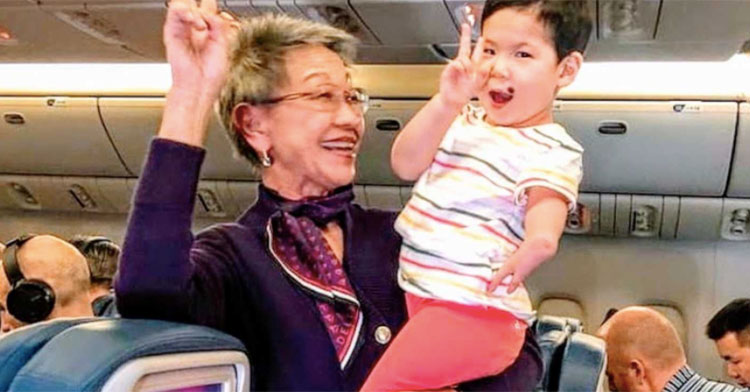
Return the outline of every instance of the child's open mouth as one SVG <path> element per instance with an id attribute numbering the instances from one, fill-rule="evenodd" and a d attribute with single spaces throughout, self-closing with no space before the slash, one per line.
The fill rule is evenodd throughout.
<path id="1" fill-rule="evenodd" d="M 490 97 L 494 103 L 500 105 L 505 104 L 510 101 L 513 97 L 514 90 L 511 86 L 507 91 L 497 90 L 491 90 L 489 93 Z"/>

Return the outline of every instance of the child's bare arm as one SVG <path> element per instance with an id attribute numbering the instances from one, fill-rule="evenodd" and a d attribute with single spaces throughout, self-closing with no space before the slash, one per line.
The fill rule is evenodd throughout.
<path id="1" fill-rule="evenodd" d="M 475 94 L 477 90 L 487 79 L 488 69 L 480 69 L 479 61 L 483 51 L 483 38 L 479 40 L 472 54 L 471 50 L 470 27 L 463 24 L 458 56 L 448 64 L 441 75 L 440 90 L 409 122 L 396 138 L 391 151 L 391 163 L 394 173 L 400 178 L 406 180 L 415 180 L 429 167 L 440 144 L 451 124 L 464 106 Z"/>
<path id="2" fill-rule="evenodd" d="M 524 221 L 525 239 L 517 250 L 512 254 L 495 274 L 488 288 L 488 292 L 492 292 L 507 276 L 512 275 L 512 279 L 506 292 L 511 293 L 540 265 L 551 258 L 556 254 L 559 240 L 563 232 L 568 212 L 568 201 L 563 195 L 551 189 L 544 187 L 532 187 L 527 190 L 528 199 L 527 210 Z"/>
<path id="3" fill-rule="evenodd" d="M 463 105 L 455 106 L 443 100 L 439 92 L 414 116 L 396 138 L 391 151 L 391 163 L 394 173 L 403 180 L 416 180 L 429 166 L 446 132 L 460 111 Z"/>

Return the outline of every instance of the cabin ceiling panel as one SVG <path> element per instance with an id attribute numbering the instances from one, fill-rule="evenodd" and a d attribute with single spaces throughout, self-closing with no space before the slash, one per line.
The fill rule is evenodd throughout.
<path id="1" fill-rule="evenodd" d="M 79 30 L 67 23 L 55 17 L 53 13 L 43 11 L 35 7 L 0 7 L 0 25 L 11 32 L 15 38 L 11 41 L 0 45 L 0 62 L 44 62 L 48 63 L 63 62 L 92 62 L 101 61 L 120 62 L 143 61 L 139 56 L 118 46 L 105 43 Z"/>

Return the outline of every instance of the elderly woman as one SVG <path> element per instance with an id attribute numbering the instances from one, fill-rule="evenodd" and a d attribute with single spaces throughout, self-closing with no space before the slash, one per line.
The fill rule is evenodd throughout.
<path id="1" fill-rule="evenodd" d="M 405 321 L 406 312 L 403 295 L 396 282 L 397 258 L 401 239 L 392 231 L 395 214 L 363 209 L 351 203 L 355 160 L 364 133 L 363 117 L 368 97 L 350 85 L 348 66 L 354 55 L 355 40 L 336 28 L 282 16 L 266 16 L 237 23 L 217 13 L 215 0 L 203 0 L 199 8 L 192 0 L 172 0 L 164 27 L 164 39 L 173 79 L 158 136 L 152 143 L 134 201 L 116 284 L 118 306 L 123 316 L 167 319 L 209 325 L 239 337 L 247 346 L 254 369 L 254 387 L 261 390 L 357 390 L 389 342 Z M 237 150 L 261 171 L 259 199 L 234 223 L 214 226 L 193 237 L 190 228 L 207 121 L 217 97 L 222 120 Z M 490 382 L 504 390 L 526 390 L 538 380 L 541 367 L 536 346 L 530 338 L 513 372 Z M 488 388 L 481 380 L 475 387 Z M 524 378 L 526 385 L 512 383 Z"/>

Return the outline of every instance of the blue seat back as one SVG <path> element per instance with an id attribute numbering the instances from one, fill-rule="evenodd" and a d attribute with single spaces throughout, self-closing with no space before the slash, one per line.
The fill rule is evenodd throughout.
<path id="1" fill-rule="evenodd" d="M 61 319 L 33 324 L 13 331 L 0 337 L 0 391 L 5 391 L 9 390 L 11 383 L 18 373 L 37 353 L 41 349 L 53 338 L 65 330 L 73 326 L 98 320 L 94 318 L 82 318 L 80 319 Z"/>
<path id="2" fill-rule="evenodd" d="M 43 390 L 66 391 L 100 390 L 112 374 L 129 361 L 140 358 L 181 353 L 194 353 L 206 351 L 239 352 L 246 356 L 246 350 L 238 339 L 206 327 L 151 320 L 100 319 L 57 320 L 32 326 L 27 329 L 12 333 L 0 340 L 0 359 L 11 366 L 1 366 L 0 390 L 15 391 Z M 20 345 L 20 340 L 27 341 Z"/>

